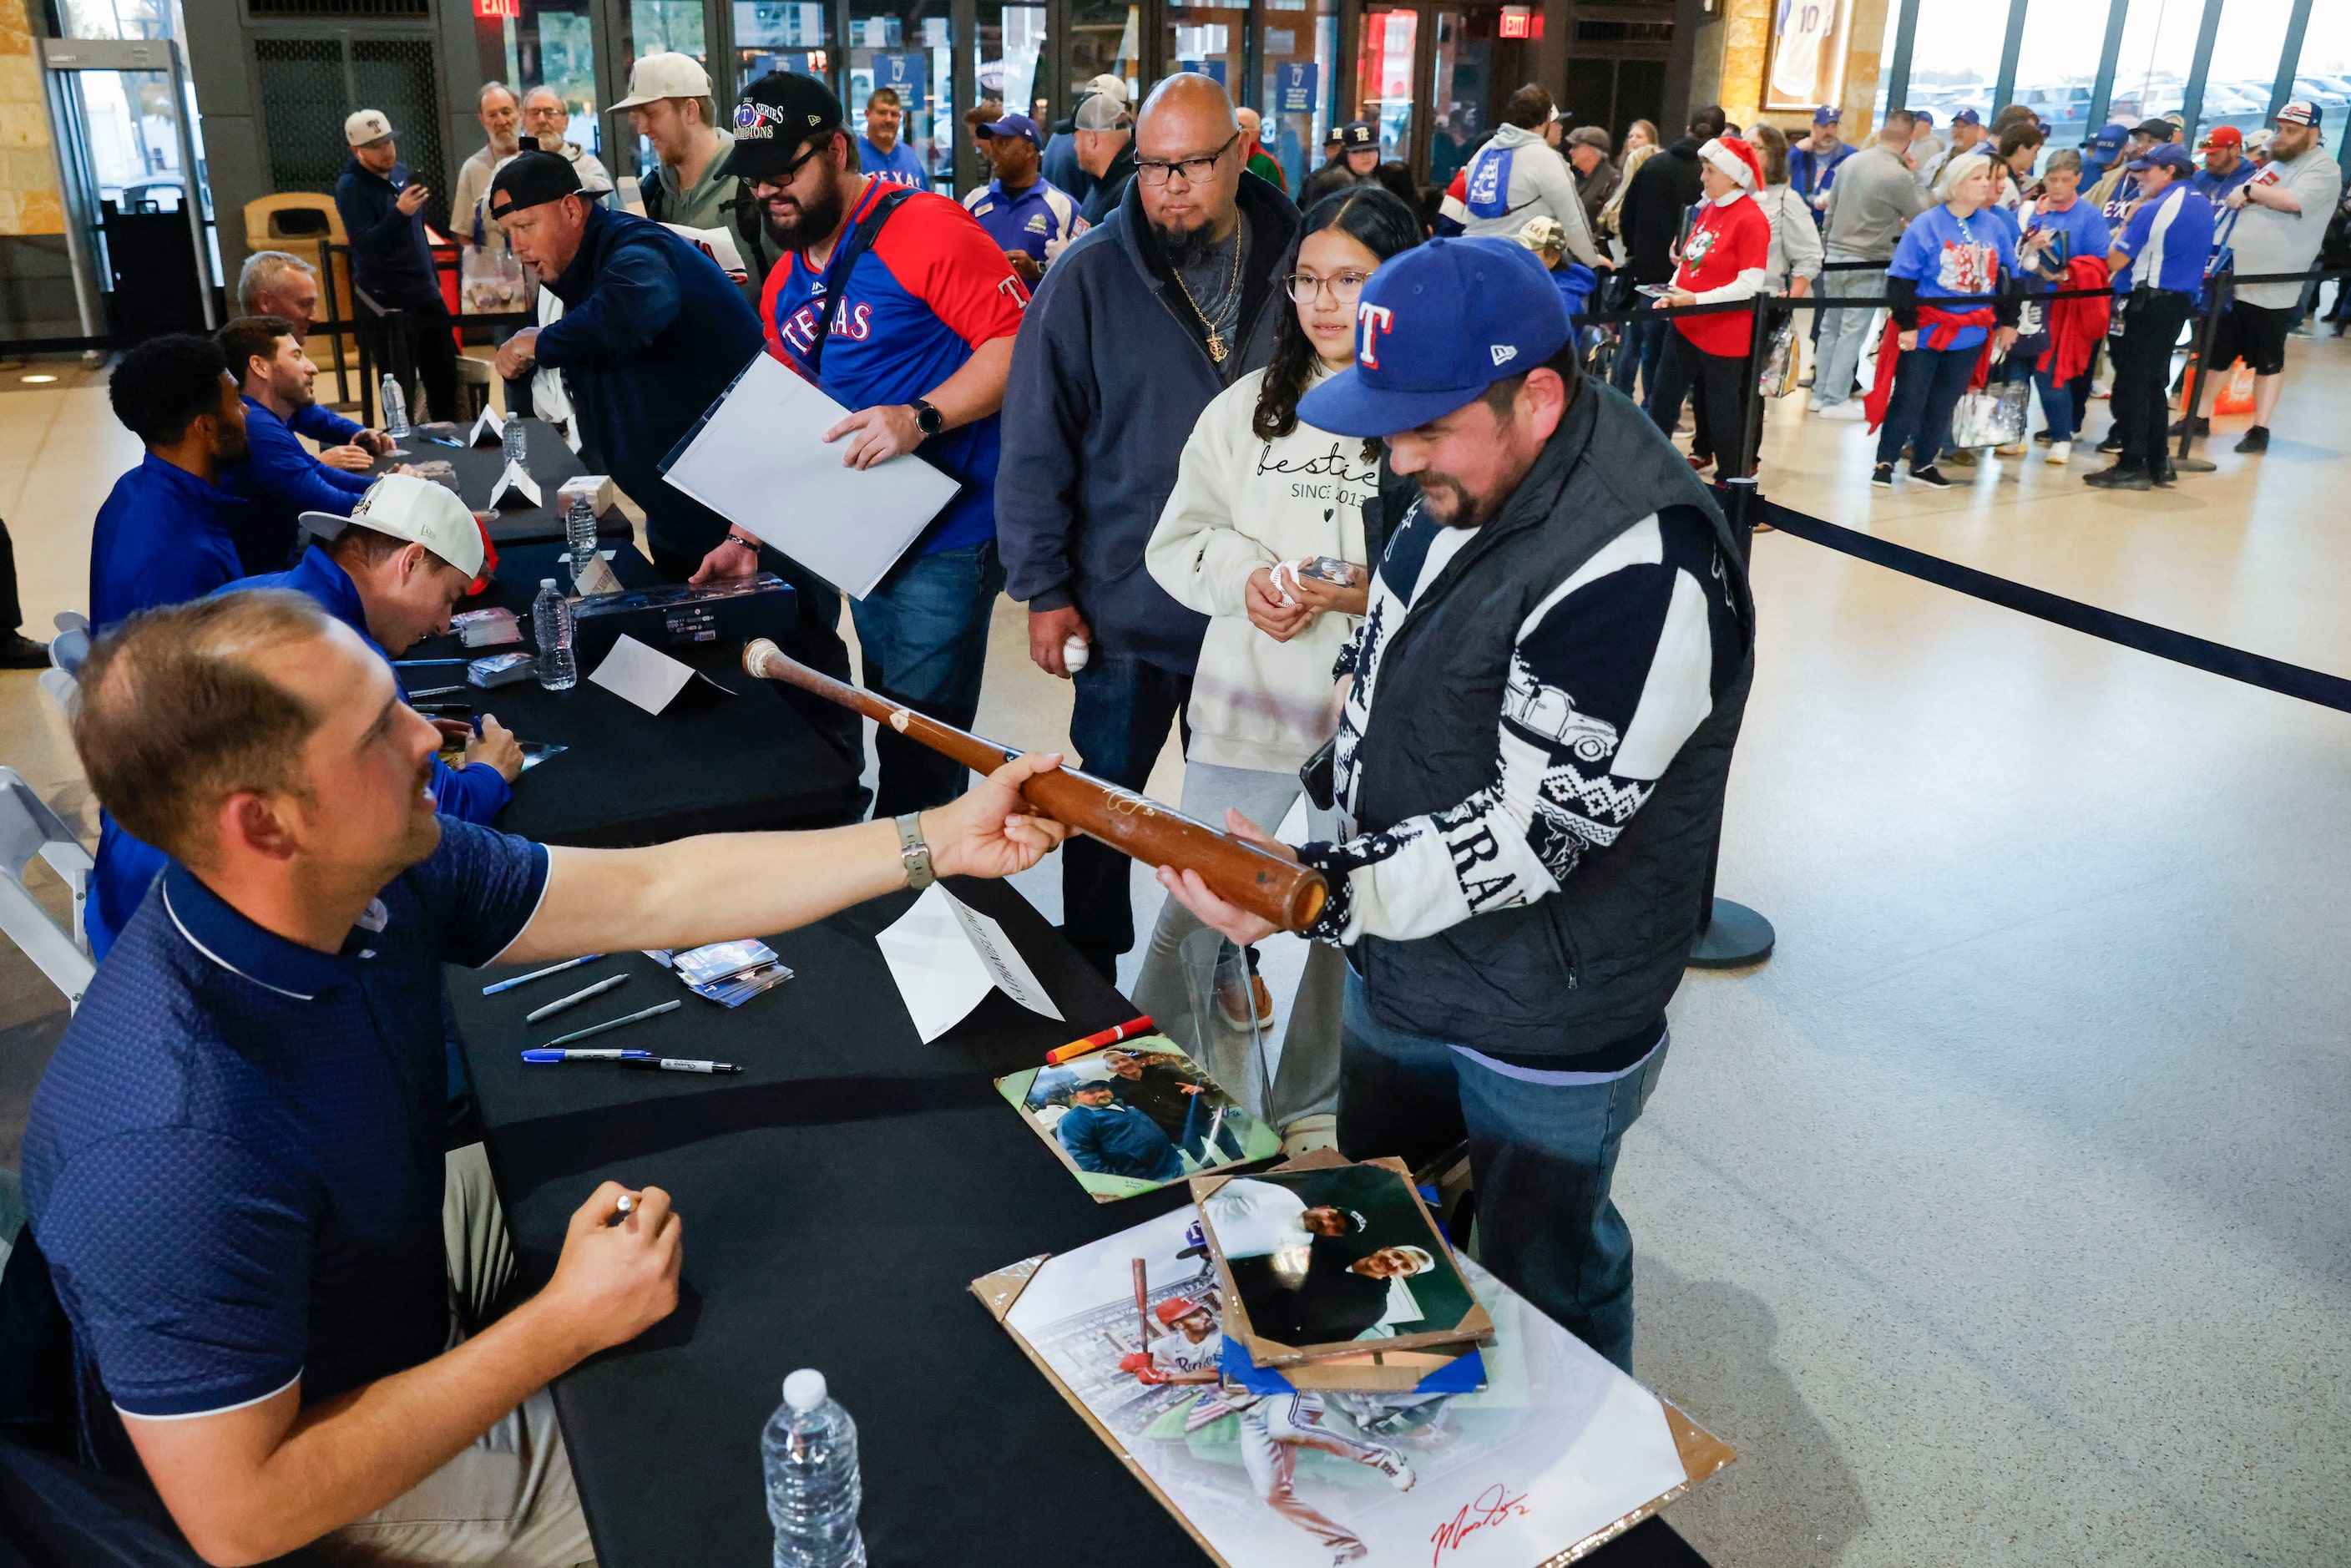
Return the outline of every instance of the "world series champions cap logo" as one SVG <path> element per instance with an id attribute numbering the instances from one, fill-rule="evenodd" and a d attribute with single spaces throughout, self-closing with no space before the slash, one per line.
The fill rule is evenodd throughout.
<path id="1" fill-rule="evenodd" d="M 774 139 L 786 113 L 779 106 L 745 100 L 737 106 L 734 118 L 735 130 L 738 139 L 761 140 Z"/>
<path id="2" fill-rule="evenodd" d="M 1377 346 L 1379 337 L 1394 329 L 1392 308 L 1364 302 L 1359 305 L 1358 319 L 1359 330 L 1358 361 L 1366 369 L 1378 370 Z"/>

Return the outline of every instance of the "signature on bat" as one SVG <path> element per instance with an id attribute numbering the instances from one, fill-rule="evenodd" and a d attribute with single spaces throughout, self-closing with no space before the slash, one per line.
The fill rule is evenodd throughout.
<path id="1" fill-rule="evenodd" d="M 1525 1505 L 1525 1494 L 1510 1495 L 1504 1485 L 1498 1483 L 1486 1489 L 1474 1501 L 1462 1507 L 1453 1519 L 1439 1526 L 1430 1538 L 1436 1548 L 1432 1554 L 1432 1563 L 1440 1563 L 1447 1550 L 1458 1550 L 1480 1529 L 1497 1526 L 1514 1517 L 1525 1516 L 1531 1511 Z"/>
<path id="2" fill-rule="evenodd" d="M 1149 817 L 1156 815 L 1155 804 L 1146 798 L 1123 790 L 1108 791 L 1107 806 L 1109 810 L 1119 815 Z"/>

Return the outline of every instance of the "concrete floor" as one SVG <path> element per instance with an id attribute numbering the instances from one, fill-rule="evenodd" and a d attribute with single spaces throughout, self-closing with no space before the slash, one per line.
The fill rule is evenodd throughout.
<path id="1" fill-rule="evenodd" d="M 1721 888 L 1774 920 L 1780 950 L 1758 970 L 1693 977 L 1674 1005 L 1674 1063 L 1625 1151 L 1616 1192 L 1638 1240 L 1639 1375 L 1742 1450 L 1741 1462 L 1670 1511 L 1674 1522 L 1719 1565 L 2351 1563 L 2351 1055 L 2339 890 L 2351 883 L 2351 719 L 2022 618 L 1782 535 L 1756 543 L 1761 654 L 1732 789 Z M 1763 488 L 1776 499 L 2022 581 L 2346 676 L 2351 648 L 2334 589 L 2351 570 L 2339 491 L 2351 478 L 2333 400 L 2351 396 L 2351 344 L 2295 342 L 2277 443 L 2259 460 L 2227 452 L 2244 419 L 2220 421 L 2213 474 L 2149 496 L 2105 496 L 2038 462 L 1996 464 L 1945 494 L 1868 489 L 1866 433 L 1775 407 L 1764 447 Z M 32 629 L 82 600 L 90 510 L 136 453 L 91 383 L 22 390 L 0 382 L 0 509 L 16 534 Z M 1063 742 L 1071 695 L 1028 664 L 1022 612 L 999 603 L 979 728 L 1024 746 Z M 63 1020 L 54 997 L 14 952 L 0 954 L 0 1163 L 12 1162 L 22 1098 Z M 0 675 L 0 756 L 72 812 L 87 806 L 59 726 L 27 676 Z M 1059 878 L 1050 865 L 1022 879 L 1032 899 L 1057 915 Z M 1297 944 L 1268 944 L 1267 969 L 1286 999 Z M 1153 792 L 1174 799 L 1181 759 L 1168 752 Z"/>

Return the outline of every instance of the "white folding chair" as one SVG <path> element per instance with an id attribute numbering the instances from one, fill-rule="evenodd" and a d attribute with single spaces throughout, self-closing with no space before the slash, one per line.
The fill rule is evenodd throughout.
<path id="1" fill-rule="evenodd" d="M 40 687 L 70 720 L 77 699 L 77 672 L 88 656 L 91 645 L 90 622 L 79 612 L 64 612 L 53 618 L 57 632 L 47 646 L 51 667 L 37 677 Z"/>
<path id="2" fill-rule="evenodd" d="M 78 1007 L 95 970 L 84 929 L 93 869 L 93 860 L 67 825 L 14 769 L 0 766 L 0 928 L 68 998 L 70 1006 Z M 25 883 L 25 871 L 37 854 L 66 882 L 71 893 L 71 927 L 61 927 Z"/>

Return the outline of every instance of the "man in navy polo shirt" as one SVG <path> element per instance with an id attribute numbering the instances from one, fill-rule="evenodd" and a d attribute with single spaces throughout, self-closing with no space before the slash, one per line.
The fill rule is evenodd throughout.
<path id="1" fill-rule="evenodd" d="M 820 832 L 713 836 L 631 852 L 551 849 L 437 815 L 426 782 L 439 732 L 400 701 L 392 671 L 356 632 L 298 593 L 231 593 L 145 616 L 98 643 L 82 671 L 74 740 L 95 792 L 173 861 L 99 970 L 35 1092 L 23 1149 L 30 1239 L 47 1259 L 85 1386 L 84 1440 L 150 1480 L 196 1552 L 218 1563 L 270 1559 L 324 1536 L 360 1560 L 566 1568 L 592 1556 L 544 1386 L 551 1378 L 667 1316 L 675 1305 L 682 1242 L 667 1193 L 603 1183 L 577 1212 L 548 1286 L 499 1315 L 512 1265 L 477 1147 L 444 1157 L 442 967 L 713 941 L 789 928 L 935 874 L 1007 875 L 1034 863 L 1062 837 L 1060 826 L 1021 814 L 1019 784 L 1058 760 L 1026 757 L 937 811 Z"/>
<path id="2" fill-rule="evenodd" d="M 842 444 L 844 464 L 862 469 L 911 451 L 958 482 L 959 489 L 891 571 L 852 608 L 868 686 L 913 709 L 964 728 L 976 716 L 991 608 L 1005 579 L 996 543 L 994 493 L 1004 387 L 1028 293 L 994 242 L 952 199 L 931 192 L 901 192 L 858 172 L 838 99 L 813 77 L 777 71 L 751 84 L 739 114 L 735 162 L 762 205 L 768 235 L 786 254 L 768 276 L 759 315 L 769 350 L 854 412 L 824 434 Z M 962 789 L 964 767 L 884 727 L 877 733 L 877 817 L 946 801 Z M 739 533 L 705 559 L 696 582 L 755 570 L 757 543 Z M 851 237 L 885 199 L 897 201 L 868 248 L 841 265 Z"/>
<path id="3" fill-rule="evenodd" d="M 976 128 L 979 144 L 996 173 L 990 183 L 966 195 L 963 204 L 1001 249 L 1022 281 L 1032 286 L 1041 279 L 1050 255 L 1085 228 L 1077 201 L 1045 180 L 1040 173 L 1042 134 L 1032 120 L 1013 113 Z"/>
<path id="4" fill-rule="evenodd" d="M 2185 148 L 2165 141 L 2151 147 L 2127 165 L 2143 195 L 2108 256 L 2121 330 L 2113 346 L 2115 377 L 2110 402 L 2115 423 L 2108 447 L 2118 454 L 2112 467 L 2085 476 L 2085 483 L 2098 488 L 2140 490 L 2174 481 L 2166 444 L 2169 356 L 2201 293 L 2204 270 L 2214 239 L 2214 213 L 2210 203 L 2189 184 L 2194 167 Z"/>

